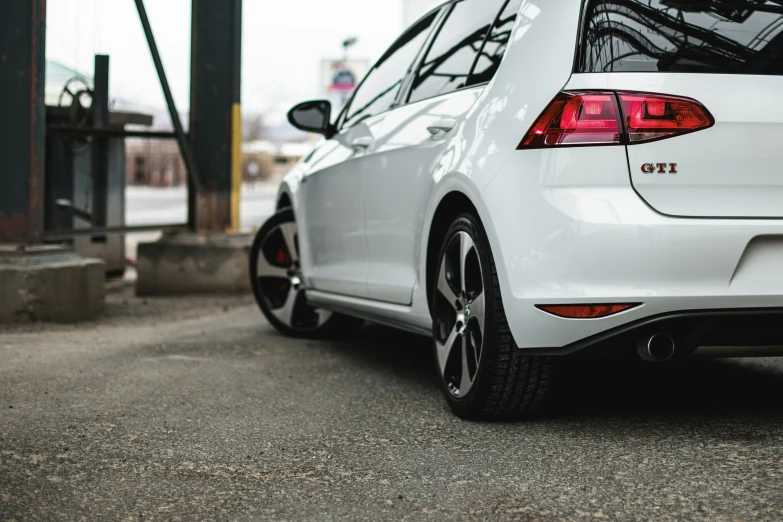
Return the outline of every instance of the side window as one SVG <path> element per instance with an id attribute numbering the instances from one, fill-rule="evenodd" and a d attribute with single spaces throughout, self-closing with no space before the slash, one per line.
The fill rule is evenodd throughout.
<path id="1" fill-rule="evenodd" d="M 500 9 L 505 4 L 505 0 L 464 0 L 455 4 L 429 50 L 414 80 L 409 101 L 414 102 L 454 91 L 466 86 L 469 75 L 477 56 Z"/>
<path id="2" fill-rule="evenodd" d="M 426 18 L 422 20 L 401 37 L 384 55 L 368 74 L 354 95 L 347 112 L 344 126 L 351 126 L 364 119 L 388 110 L 395 101 L 405 77 L 429 35 L 430 30 L 438 14 L 437 10 Z"/>
<path id="3" fill-rule="evenodd" d="M 493 78 L 499 67 L 506 50 L 509 41 L 523 0 L 510 0 L 499 17 L 479 57 L 474 70 L 468 82 L 470 85 L 488 82 Z"/>

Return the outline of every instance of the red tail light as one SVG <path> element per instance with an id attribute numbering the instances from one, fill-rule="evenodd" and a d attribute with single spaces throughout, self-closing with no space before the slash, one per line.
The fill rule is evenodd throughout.
<path id="1" fill-rule="evenodd" d="M 560 93 L 539 118 L 522 141 L 519 148 L 536 148 L 561 145 L 616 144 L 621 143 L 621 119 L 615 95 L 611 93 Z"/>
<path id="2" fill-rule="evenodd" d="M 628 143 L 638 143 L 682 134 L 711 127 L 714 123 L 714 119 L 702 105 L 694 100 L 667 96 L 617 93 L 620 98 L 625 119 Z"/>
<path id="3" fill-rule="evenodd" d="M 517 148 L 544 148 L 556 146 L 636 144 L 669 137 L 708 128 L 714 125 L 714 120 L 707 110 L 697 101 L 685 98 L 671 96 L 621 92 L 563 92 L 558 95 L 533 125 Z"/>

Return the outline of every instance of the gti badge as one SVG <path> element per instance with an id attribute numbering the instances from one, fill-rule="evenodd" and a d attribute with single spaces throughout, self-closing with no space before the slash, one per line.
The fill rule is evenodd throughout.
<path id="1" fill-rule="evenodd" d="M 660 174 L 677 174 L 677 163 L 658 163 L 654 164 L 650 163 L 644 163 L 641 168 L 642 172 L 646 174 L 651 174 L 656 172 Z"/>

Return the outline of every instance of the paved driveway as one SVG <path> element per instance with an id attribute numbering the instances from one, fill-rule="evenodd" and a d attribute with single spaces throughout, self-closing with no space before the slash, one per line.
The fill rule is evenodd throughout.
<path id="1" fill-rule="evenodd" d="M 277 336 L 247 299 L 140 300 L 121 289 L 110 294 L 108 315 L 98 322 L 75 326 L 21 326 L 0 331 L 0 520 L 68 519 L 185 520 L 200 519 L 345 520 L 779 520 L 783 518 L 783 368 L 781 359 L 699 362 L 669 367 L 640 367 L 583 362 L 567 366 L 559 376 L 560 394 L 553 399 L 551 416 L 533 422 L 510 424 L 467 423 L 452 417 L 433 382 L 428 340 L 378 327 L 366 327 L 346 340 L 327 342 L 293 340 Z"/>

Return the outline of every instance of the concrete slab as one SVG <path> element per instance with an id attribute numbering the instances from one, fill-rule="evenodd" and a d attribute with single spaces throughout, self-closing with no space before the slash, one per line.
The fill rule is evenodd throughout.
<path id="1" fill-rule="evenodd" d="M 248 271 L 249 252 L 253 237 L 249 234 L 213 234 L 207 235 L 185 234 L 164 235 L 159 241 L 138 244 L 137 269 L 138 275 L 136 293 L 141 296 L 168 295 L 234 294 L 247 294 L 251 292 Z"/>
<path id="2" fill-rule="evenodd" d="M 82 258 L 70 249 L 56 246 L 23 247 L 11 246 L 0 246 L 0 323 L 36 321 L 75 322 L 94 318 L 103 311 L 105 293 L 104 262 L 98 259 Z"/>

